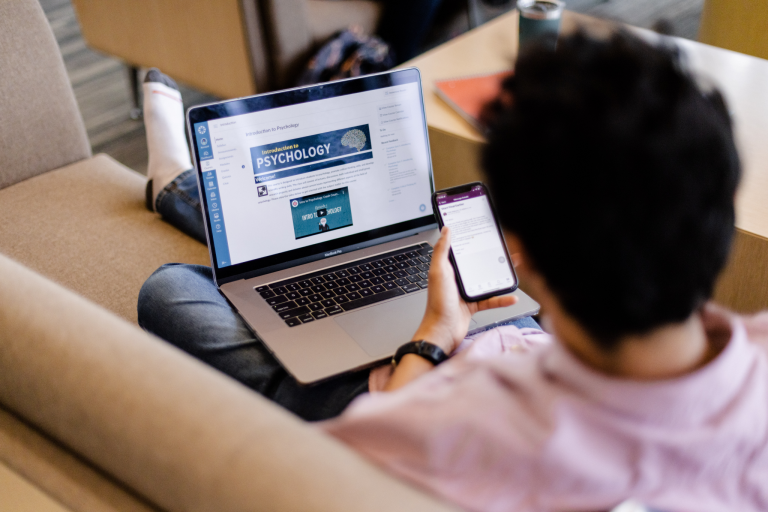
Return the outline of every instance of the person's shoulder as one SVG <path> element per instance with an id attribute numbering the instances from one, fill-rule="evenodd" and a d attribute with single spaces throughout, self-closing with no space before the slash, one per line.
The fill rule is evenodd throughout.
<path id="1" fill-rule="evenodd" d="M 760 344 L 768 349 L 768 311 L 763 311 L 755 314 L 740 317 L 746 329 L 748 339 L 752 342 Z"/>
<path id="2" fill-rule="evenodd" d="M 709 302 L 705 308 L 705 312 L 708 322 L 728 322 L 730 325 L 737 321 L 743 325 L 748 339 L 751 342 L 762 346 L 768 349 L 768 310 L 750 314 L 743 314 L 737 313 Z"/>

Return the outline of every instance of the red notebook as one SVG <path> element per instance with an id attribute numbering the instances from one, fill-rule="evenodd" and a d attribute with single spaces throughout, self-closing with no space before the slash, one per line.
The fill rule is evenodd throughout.
<path id="1" fill-rule="evenodd" d="M 511 70 L 496 73 L 436 81 L 436 94 L 474 127 L 481 132 L 485 132 L 485 126 L 482 120 L 481 114 L 485 105 L 497 97 L 500 91 L 503 80 L 512 74 Z"/>

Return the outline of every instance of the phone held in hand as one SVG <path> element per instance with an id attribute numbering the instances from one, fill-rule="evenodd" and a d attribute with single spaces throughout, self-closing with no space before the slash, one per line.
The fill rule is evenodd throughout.
<path id="1" fill-rule="evenodd" d="M 451 248 L 449 257 L 455 272 L 461 296 L 467 301 L 473 302 L 499 295 L 510 293 L 518 288 L 518 282 L 487 188 L 481 182 L 475 182 L 435 192 L 432 197 L 433 208 L 440 227 L 447 226 L 451 229 Z"/>

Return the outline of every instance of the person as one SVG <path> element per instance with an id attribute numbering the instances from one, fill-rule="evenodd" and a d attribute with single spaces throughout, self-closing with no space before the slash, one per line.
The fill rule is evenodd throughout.
<path id="1" fill-rule="evenodd" d="M 321 218 L 319 223 L 318 228 L 320 232 L 326 232 L 330 230 L 330 226 L 327 223 L 327 219 L 325 218 Z"/>
<path id="2" fill-rule="evenodd" d="M 308 421 L 318 421 L 337 416 L 355 397 L 369 391 L 369 381 L 377 377 L 368 370 L 351 372 L 311 386 L 303 386 L 287 373 L 216 288 L 210 266 L 173 264 L 164 265 L 148 278 L 140 291 L 137 308 L 140 326 L 195 356 Z M 153 68 L 147 72 L 143 86 L 144 112 L 149 154 L 146 205 L 149 210 L 159 213 L 163 219 L 202 243 L 206 243 L 199 192 L 184 133 L 184 119 L 181 95 L 173 79 Z M 528 317 L 514 322 L 519 328 L 538 329 L 537 323 Z M 331 230 L 327 223 L 320 230 Z"/>
<path id="3" fill-rule="evenodd" d="M 768 510 L 768 314 L 743 318 L 709 303 L 715 281 L 726 260 L 734 230 L 734 196 L 741 174 L 727 107 L 717 90 L 702 88 L 671 49 L 646 43 L 623 31 L 596 39 L 579 32 L 561 37 L 555 52 L 531 45 L 518 58 L 513 76 L 506 81 L 482 161 L 508 246 L 519 260 L 518 271 L 524 286 L 542 305 L 547 330 L 504 326 L 465 340 L 470 317 L 477 309 L 505 305 L 509 299 L 497 298 L 476 305 L 461 299 L 447 258 L 451 235 L 447 229 L 434 248 L 426 313 L 413 340 L 425 340 L 454 356 L 437 366 L 415 354 L 404 355 L 396 367 L 381 367 L 371 372 L 367 393 L 363 392 L 337 416 L 316 425 L 385 469 L 467 510 L 608 510 L 630 496 L 658 510 Z M 195 354 L 209 350 L 207 342 L 188 342 L 197 335 L 184 329 L 206 305 L 174 310 L 186 284 L 166 268 L 149 279 L 139 299 L 139 317 L 146 327 L 163 328 L 152 316 L 168 316 L 181 331 L 175 342 Z M 337 384 L 331 400 L 355 386 L 349 379 Z M 257 360 L 241 360 L 241 365 L 252 369 Z"/>

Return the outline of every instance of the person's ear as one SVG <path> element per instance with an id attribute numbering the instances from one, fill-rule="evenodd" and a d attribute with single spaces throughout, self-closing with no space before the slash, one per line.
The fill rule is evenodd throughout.
<path id="1" fill-rule="evenodd" d="M 520 269 L 524 271 L 529 267 L 529 258 L 524 246 L 518 236 L 513 233 L 503 229 L 503 232 L 507 247 L 514 266 L 516 270 Z"/>
<path id="2" fill-rule="evenodd" d="M 522 288 L 537 301 L 542 302 L 540 299 L 550 294 L 543 278 L 538 271 L 527 250 L 521 239 L 515 234 L 509 231 L 503 230 L 504 236 L 512 260 Z"/>

